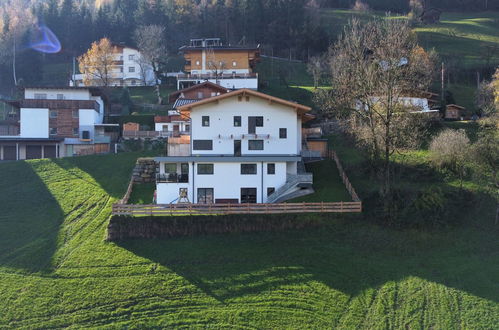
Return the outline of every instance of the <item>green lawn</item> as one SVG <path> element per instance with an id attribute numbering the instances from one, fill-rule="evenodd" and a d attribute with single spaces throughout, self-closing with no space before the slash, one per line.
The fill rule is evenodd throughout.
<path id="1" fill-rule="evenodd" d="M 167 327 L 260 328 L 436 328 L 493 329 L 499 324 L 499 257 L 498 232 L 479 220 L 484 216 L 493 216 L 493 209 L 484 208 L 468 214 L 471 224 L 460 227 L 430 231 L 392 230 L 369 224 L 358 216 L 332 216 L 324 220 L 327 224 L 322 228 L 276 233 L 221 235 L 163 240 L 135 240 L 118 243 L 105 242 L 104 238 L 112 203 L 123 195 L 138 154 L 124 154 L 52 160 L 40 160 L 0 164 L 0 298 L 0 328 L 96 327 L 121 328 Z"/>
<path id="2" fill-rule="evenodd" d="M 133 188 L 132 193 L 128 202 L 128 204 L 152 204 L 153 197 L 154 191 L 156 187 L 155 183 L 143 183 L 141 184 L 134 184 Z"/>

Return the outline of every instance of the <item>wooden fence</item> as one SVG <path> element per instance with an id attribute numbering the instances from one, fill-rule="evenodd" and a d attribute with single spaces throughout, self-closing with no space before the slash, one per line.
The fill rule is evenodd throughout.
<path id="1" fill-rule="evenodd" d="M 361 201 L 356 192 L 354 188 L 348 178 L 335 151 L 333 150 L 329 150 L 328 153 L 328 158 L 333 159 L 335 162 L 341 178 L 342 178 L 343 182 L 353 201 L 357 202 L 361 202 Z"/>
<path id="2" fill-rule="evenodd" d="M 329 202 L 307 203 L 281 203 L 259 204 L 254 203 L 234 204 L 161 204 L 149 205 L 113 204 L 112 215 L 149 216 L 186 215 L 210 215 L 241 214 L 274 214 L 297 213 L 357 213 L 362 212 L 362 204 L 359 200 L 358 202 Z"/>
<path id="3" fill-rule="evenodd" d="M 123 205 L 127 203 L 128 203 L 128 201 L 132 192 L 134 183 L 134 180 L 133 175 L 132 177 L 127 188 L 127 190 L 124 196 L 119 202 L 119 204 L 113 204 L 113 208 L 114 210 L 114 205 Z"/>

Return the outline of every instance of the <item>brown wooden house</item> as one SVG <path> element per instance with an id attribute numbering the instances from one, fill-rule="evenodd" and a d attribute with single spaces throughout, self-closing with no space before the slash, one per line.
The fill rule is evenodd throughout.
<path id="1" fill-rule="evenodd" d="M 465 108 L 461 106 L 454 104 L 450 104 L 446 106 L 445 117 L 444 116 L 445 119 L 454 120 L 460 120 L 464 115 Z"/>

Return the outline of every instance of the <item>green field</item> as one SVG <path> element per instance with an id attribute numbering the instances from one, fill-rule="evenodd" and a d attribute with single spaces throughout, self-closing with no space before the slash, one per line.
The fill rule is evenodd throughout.
<path id="1" fill-rule="evenodd" d="M 126 188 L 137 154 L 126 154 L 6 163 L 0 165 L 0 300 L 0 328 L 94 327 L 131 328 L 156 327 L 275 328 L 442 328 L 491 329 L 499 325 L 499 250 L 497 229 L 491 229 L 482 218 L 491 215 L 488 206 L 471 211 L 468 224 L 452 228 L 428 231 L 386 229 L 369 223 L 357 216 L 336 216 L 324 219 L 325 227 L 314 229 L 276 233 L 241 234 L 158 240 L 135 240 L 118 243 L 105 242 L 104 238 L 112 203 L 121 197 Z M 346 148 L 336 150 L 350 160 L 357 156 L 345 154 Z"/>

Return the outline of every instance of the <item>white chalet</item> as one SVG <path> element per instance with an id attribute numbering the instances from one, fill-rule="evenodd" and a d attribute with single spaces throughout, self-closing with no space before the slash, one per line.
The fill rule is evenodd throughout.
<path id="1" fill-rule="evenodd" d="M 113 67 L 109 75 L 110 77 L 112 86 L 151 86 L 155 84 L 155 77 L 152 66 L 145 62 L 140 52 L 135 48 L 118 44 L 112 44 L 115 50 Z M 78 74 L 74 73 L 69 85 L 80 87 L 85 85 L 83 81 L 83 74 Z M 96 79 L 91 81 L 91 86 L 99 86 L 99 81 Z"/>
<path id="2" fill-rule="evenodd" d="M 187 156 L 170 155 L 166 157 L 156 157 L 159 164 L 159 172 L 157 176 L 157 204 L 165 204 L 182 202 L 201 203 L 268 203 L 281 201 L 313 192 L 312 187 L 312 175 L 304 172 L 304 168 L 301 162 L 302 142 L 301 130 L 303 122 L 312 118 L 309 107 L 274 97 L 248 89 L 242 89 L 177 107 L 183 117 L 190 118 L 190 150 Z"/>

